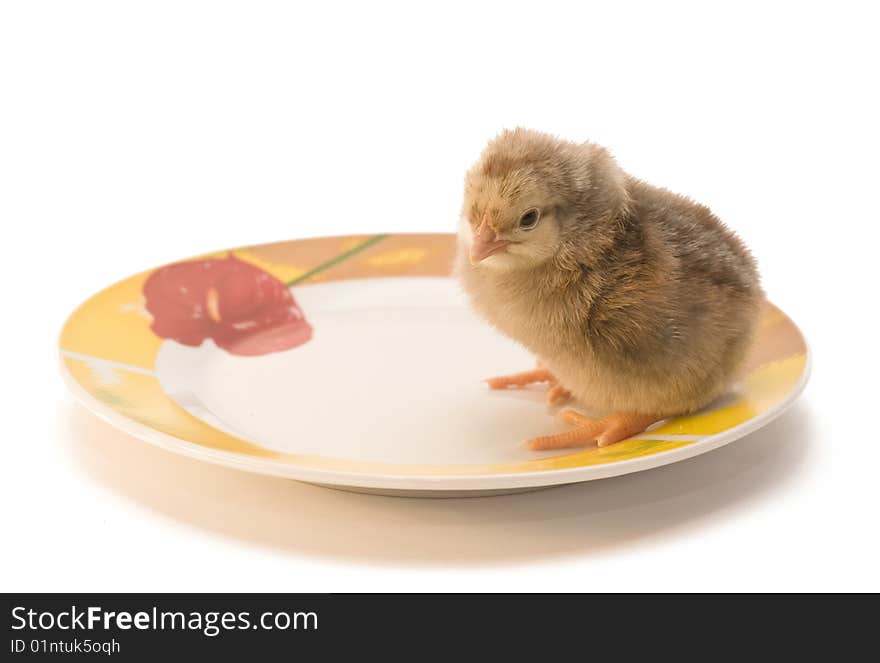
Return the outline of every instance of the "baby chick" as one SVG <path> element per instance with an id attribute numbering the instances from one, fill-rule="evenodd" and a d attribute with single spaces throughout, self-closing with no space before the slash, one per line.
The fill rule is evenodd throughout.
<path id="1" fill-rule="evenodd" d="M 563 448 L 596 441 L 602 447 L 638 434 L 659 420 L 696 411 L 722 394 L 729 387 L 751 343 L 763 297 L 755 264 L 745 245 L 704 206 L 625 174 L 605 149 L 593 144 L 568 142 L 529 129 L 507 130 L 490 142 L 466 176 L 456 271 L 476 311 L 500 331 L 525 346 L 538 358 L 538 369 L 488 380 L 491 388 L 519 387 L 534 382 L 549 382 L 551 402 L 571 396 L 608 415 L 594 420 L 569 409 L 559 413 L 575 429 L 529 440 L 531 449 Z"/>

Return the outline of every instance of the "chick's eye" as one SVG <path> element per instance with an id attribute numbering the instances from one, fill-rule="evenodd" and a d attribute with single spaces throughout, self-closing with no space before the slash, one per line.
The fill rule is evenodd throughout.
<path id="1" fill-rule="evenodd" d="M 540 213 L 538 209 L 530 209 L 524 213 L 520 218 L 519 223 L 520 228 L 528 230 L 535 227 L 540 217 Z"/>

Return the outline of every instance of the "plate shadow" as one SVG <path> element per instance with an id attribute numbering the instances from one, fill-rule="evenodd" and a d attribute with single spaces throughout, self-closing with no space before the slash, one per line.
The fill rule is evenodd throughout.
<path id="1" fill-rule="evenodd" d="M 761 430 L 722 448 L 682 462 L 634 474 L 516 495 L 463 499 L 426 499 L 374 496 L 321 488 L 284 479 L 254 475 L 186 458 L 146 444 L 112 427 L 72 402 L 62 412 L 68 428 L 67 452 L 78 469 L 105 489 L 175 521 L 253 545 L 297 555 L 383 565 L 410 566 L 489 565 L 546 560 L 559 557 L 599 555 L 706 526 L 758 500 L 769 499 L 800 470 L 808 456 L 813 435 L 808 409 L 799 403 Z"/>

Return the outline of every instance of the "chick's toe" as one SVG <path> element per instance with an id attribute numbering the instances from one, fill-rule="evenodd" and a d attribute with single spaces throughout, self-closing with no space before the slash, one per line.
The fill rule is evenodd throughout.
<path id="1" fill-rule="evenodd" d="M 493 377 L 485 380 L 492 390 L 503 389 L 510 387 L 523 387 L 534 383 L 547 382 L 556 383 L 556 378 L 549 370 L 542 368 L 536 368 L 536 369 L 508 375 Z"/>
<path id="2" fill-rule="evenodd" d="M 547 394 L 547 400 L 548 404 L 552 405 L 569 400 L 572 396 L 571 392 L 557 382 L 551 386 Z"/>
<path id="3" fill-rule="evenodd" d="M 485 379 L 491 390 L 498 390 L 510 388 L 521 388 L 534 383 L 548 383 L 547 403 L 552 405 L 569 400 L 572 396 L 570 391 L 560 384 L 558 378 L 539 361 L 535 369 L 518 373 Z"/>
<path id="4" fill-rule="evenodd" d="M 595 441 L 599 447 L 612 445 L 642 432 L 649 426 L 663 417 L 630 413 L 616 413 L 600 419 L 593 419 L 571 410 L 564 410 L 559 414 L 563 420 L 577 426 L 573 429 L 562 433 L 534 438 L 528 441 L 528 447 L 533 450 L 544 450 L 565 448 L 588 444 Z"/>

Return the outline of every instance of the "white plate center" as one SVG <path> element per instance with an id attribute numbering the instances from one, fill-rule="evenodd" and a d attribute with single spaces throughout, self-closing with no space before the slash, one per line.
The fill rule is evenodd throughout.
<path id="1" fill-rule="evenodd" d="M 471 312 L 456 282 L 449 278 L 387 278 L 350 280 L 297 287 L 292 291 L 315 333 L 309 342 L 292 350 L 254 357 L 233 356 L 208 341 L 197 349 L 166 340 L 157 358 L 156 369 L 165 392 L 194 416 L 260 446 L 284 452 L 378 462 L 441 464 L 509 462 L 568 452 L 533 453 L 522 445 L 526 438 L 567 429 L 545 406 L 543 388 L 491 393 L 481 380 L 488 376 L 530 369 L 535 361 L 524 349 L 498 334 Z"/>

